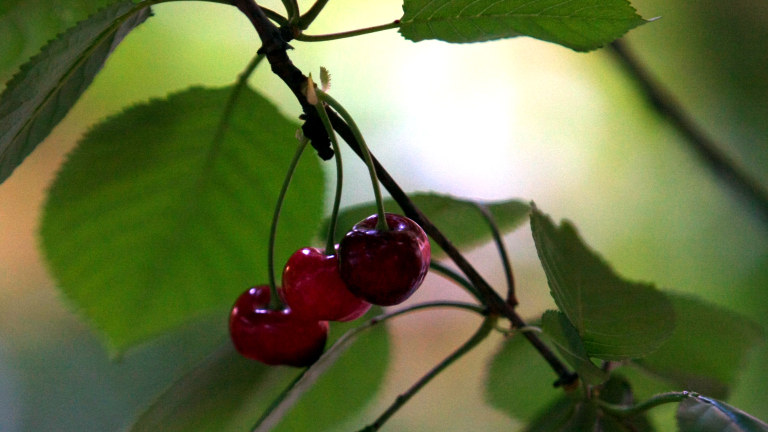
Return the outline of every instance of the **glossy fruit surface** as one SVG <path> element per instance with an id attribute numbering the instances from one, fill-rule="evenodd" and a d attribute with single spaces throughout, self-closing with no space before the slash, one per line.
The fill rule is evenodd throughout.
<path id="1" fill-rule="evenodd" d="M 324 350 L 329 328 L 328 323 L 324 321 L 306 321 L 297 319 L 296 314 L 288 308 L 281 310 L 269 310 L 270 291 L 268 286 L 258 286 L 248 290 L 239 296 L 230 314 L 229 327 L 231 338 L 237 350 L 244 356 L 271 365 L 286 365 L 298 367 L 309 366 L 317 360 Z"/>
<path id="2" fill-rule="evenodd" d="M 294 253 L 289 259 L 283 272 L 282 281 L 283 285 L 282 292 L 286 302 L 297 316 L 308 320 L 351 321 L 365 314 L 371 306 L 371 304 L 355 296 L 349 291 L 339 275 L 337 255 L 325 255 L 323 251 L 317 248 L 303 248 Z"/>
<path id="3" fill-rule="evenodd" d="M 430 244 L 426 235 L 419 225 L 405 216 L 387 213 L 386 215 L 389 231 L 376 230 L 378 215 L 371 216 L 354 226 L 341 241 L 338 250 L 340 275 L 349 290 L 356 296 L 373 304 L 387 306 L 399 304 L 411 296 L 423 281 L 428 271 L 431 254 Z"/>

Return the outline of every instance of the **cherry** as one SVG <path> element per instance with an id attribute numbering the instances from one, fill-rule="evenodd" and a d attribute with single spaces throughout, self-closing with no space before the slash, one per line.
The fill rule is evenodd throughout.
<path id="1" fill-rule="evenodd" d="M 373 215 L 358 223 L 345 236 L 339 244 L 339 270 L 341 278 L 354 295 L 371 303 L 384 306 L 396 305 L 406 300 L 422 283 L 428 271 L 431 253 L 430 245 L 427 236 L 418 224 L 404 216 L 386 213 L 386 221 L 390 231 L 376 230 L 379 215 Z"/>
<path id="2" fill-rule="evenodd" d="M 370 309 L 371 304 L 353 295 L 348 289 L 339 275 L 337 255 L 325 255 L 321 249 L 309 247 L 298 250 L 290 257 L 284 269 L 282 280 L 283 286 L 282 293 L 289 307 L 301 318 L 309 320 L 350 321 L 358 318 L 366 313 Z"/>
<path id="3" fill-rule="evenodd" d="M 313 364 L 323 352 L 329 331 L 328 323 L 324 321 L 307 321 L 299 319 L 291 309 L 269 310 L 270 290 L 268 286 L 262 285 L 248 290 L 239 296 L 231 312 L 229 323 L 230 336 L 237 350 L 244 356 L 269 365 L 284 365 L 303 367 Z"/>

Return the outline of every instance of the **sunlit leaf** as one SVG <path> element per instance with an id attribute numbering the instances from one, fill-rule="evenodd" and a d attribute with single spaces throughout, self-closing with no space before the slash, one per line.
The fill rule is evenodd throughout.
<path id="1" fill-rule="evenodd" d="M 578 333 L 566 316 L 562 312 L 549 310 L 542 316 L 542 328 L 547 335 L 551 338 L 561 355 L 576 371 L 581 379 L 588 384 L 597 385 L 605 382 L 608 378 L 608 374 L 596 366 L 592 362 L 589 357 L 582 341 Z"/>
<path id="2" fill-rule="evenodd" d="M 471 201 L 446 195 L 431 193 L 415 193 L 408 195 L 414 203 L 451 241 L 454 245 L 460 249 L 466 250 L 483 244 L 491 239 L 491 232 L 477 207 Z M 510 232 L 521 225 L 526 220 L 530 207 L 522 201 L 511 200 L 486 203 L 502 233 Z M 367 217 L 376 213 L 376 208 L 374 203 L 344 208 L 339 215 L 336 232 L 336 238 L 337 242 L 356 224 Z M 403 214 L 402 209 L 391 199 L 386 199 L 385 208 L 387 212 Z M 439 258 L 445 256 L 444 252 L 432 240 L 431 245 L 433 257 Z M 328 230 L 327 220 L 319 232 L 319 238 L 326 238 Z"/>
<path id="3" fill-rule="evenodd" d="M 557 376 L 535 348 L 520 333 L 504 341 L 499 351 L 493 357 L 488 366 L 485 383 L 485 398 L 491 406 L 504 412 L 513 417 L 523 421 L 533 421 L 545 406 L 550 405 L 562 394 L 562 390 L 552 386 Z"/>
<path id="4" fill-rule="evenodd" d="M 659 377 L 666 379 L 679 388 L 700 392 L 718 398 L 725 398 L 743 366 L 750 350 L 762 339 L 763 333 L 759 326 L 744 317 L 717 306 L 686 295 L 671 293 L 667 293 L 674 305 L 677 321 L 675 330 L 672 336 L 659 350 L 637 361 L 639 365 Z"/>
<path id="5" fill-rule="evenodd" d="M 400 31 L 405 38 L 416 42 L 427 39 L 435 39 L 456 43 L 466 43 L 493 40 L 524 35 L 555 43 L 580 51 L 589 51 L 603 46 L 645 22 L 627 0 L 542 0 L 538 1 L 520 0 L 404 0 Z"/>
<path id="6" fill-rule="evenodd" d="M 142 23 L 151 15 L 150 8 L 125 0 L 103 9 L 46 45 L 41 52 L 21 67 L 21 71 L 10 80 L 0 98 L 0 183 L 9 177 L 16 167 L 20 164 L 66 115 L 71 108 L 91 83 L 111 53 L 129 32 Z"/>
<path id="7" fill-rule="evenodd" d="M 719 401 L 701 396 L 696 397 L 690 397 L 681 402 L 677 414 L 677 419 L 680 432 L 768 432 L 768 424 L 738 409 Z"/>
<path id="8" fill-rule="evenodd" d="M 69 156 L 49 192 L 41 226 L 42 244 L 48 263 L 63 293 L 85 317 L 106 335 L 112 346 L 118 350 L 150 338 L 201 314 L 218 311 L 224 316 L 238 295 L 250 286 L 267 283 L 267 244 L 272 213 L 283 178 L 298 144 L 293 136 L 298 125 L 285 119 L 270 102 L 246 87 L 233 112 L 227 132 L 219 143 L 214 145 L 214 136 L 231 88 L 211 89 L 192 88 L 164 99 L 136 106 L 96 126 Z M 300 163 L 284 205 L 277 238 L 277 266 L 282 265 L 293 251 L 310 243 L 321 217 L 324 181 L 318 159 L 307 151 Z"/>
<path id="9" fill-rule="evenodd" d="M 534 207 L 531 216 L 531 227 L 538 254 L 545 271 L 552 295 L 559 309 L 565 313 L 580 335 L 589 356 L 606 360 L 622 360 L 642 357 L 654 351 L 670 337 L 674 329 L 674 311 L 671 301 L 661 292 L 651 285 L 626 281 L 617 276 L 610 267 L 584 243 L 571 223 L 563 221 L 560 227 L 556 227 L 550 218 Z"/>

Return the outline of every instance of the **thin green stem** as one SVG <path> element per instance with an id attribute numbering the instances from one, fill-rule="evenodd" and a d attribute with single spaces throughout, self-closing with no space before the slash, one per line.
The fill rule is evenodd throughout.
<path id="1" fill-rule="evenodd" d="M 680 402 L 689 397 L 694 397 L 699 395 L 693 392 L 684 391 L 682 392 L 671 392 L 658 394 L 645 401 L 635 405 L 630 406 L 626 406 L 610 404 L 599 399 L 595 399 L 596 403 L 600 406 L 602 410 L 616 417 L 631 417 L 642 413 L 660 405 Z"/>
<path id="2" fill-rule="evenodd" d="M 293 21 L 299 17 L 299 12 L 298 5 L 296 0 L 281 0 L 286 10 L 287 15 L 289 21 Z"/>
<path id="3" fill-rule="evenodd" d="M 351 116 L 340 103 L 324 92 L 318 91 L 318 97 L 323 101 L 327 103 L 335 110 L 339 113 L 349 126 L 360 146 L 364 160 L 368 168 L 374 192 L 378 215 L 378 220 L 376 228 L 383 231 L 390 230 L 386 221 L 386 216 L 378 179 L 376 175 L 376 171 L 369 150 L 359 129 Z"/>
<path id="4" fill-rule="evenodd" d="M 470 294 L 482 303 L 482 296 L 471 283 L 457 272 L 442 264 L 436 261 L 432 260 L 430 262 L 430 268 L 439 274 L 455 282 L 466 290 Z"/>
<path id="5" fill-rule="evenodd" d="M 297 23 L 299 30 L 306 30 L 317 17 L 323 9 L 329 0 L 317 0 L 309 10 L 302 16 L 300 18 Z"/>
<path id="6" fill-rule="evenodd" d="M 471 338 L 432 369 L 420 379 L 410 388 L 404 393 L 398 396 L 393 404 L 378 417 L 375 422 L 361 430 L 361 432 L 373 432 L 378 431 L 389 418 L 390 418 L 403 406 L 422 388 L 432 380 L 436 376 L 453 363 L 475 347 L 488 336 L 495 326 L 498 316 L 496 315 L 491 315 L 486 317 L 481 326 Z"/>
<path id="7" fill-rule="evenodd" d="M 400 27 L 400 21 L 397 20 L 392 23 L 376 26 L 355 30 L 337 33 L 322 35 L 308 35 L 301 33 L 294 39 L 307 42 L 318 42 L 335 40 L 348 38 L 368 34 Z"/>
<path id="8" fill-rule="evenodd" d="M 504 241 L 494 217 L 489 208 L 484 204 L 476 202 L 474 203 L 486 221 L 491 231 L 501 259 L 505 274 L 508 288 L 507 299 L 507 304 L 513 308 L 519 304 L 516 298 L 515 291 L 515 283 L 510 259 L 509 258 Z"/>
<path id="9" fill-rule="evenodd" d="M 273 310 L 279 310 L 283 308 L 283 304 L 277 292 L 276 281 L 274 269 L 274 249 L 277 227 L 283 202 L 292 178 L 301 156 L 309 141 L 306 137 L 300 143 L 291 162 L 276 203 L 270 230 L 268 249 L 268 271 L 270 290 L 271 294 L 269 308 Z"/>
<path id="10" fill-rule="evenodd" d="M 242 92 L 246 85 L 248 80 L 265 56 L 257 53 L 249 63 L 244 71 L 240 74 L 236 83 L 228 99 L 220 121 L 213 139 L 213 147 L 219 146 L 228 128 L 230 119 L 233 111 Z"/>
<path id="11" fill-rule="evenodd" d="M 335 244 L 335 233 L 340 205 L 343 183 L 343 170 L 341 153 L 337 138 L 325 109 L 325 103 L 318 99 L 314 105 L 326 129 L 330 138 L 335 155 L 336 169 L 336 188 L 333 207 L 330 220 L 325 252 L 326 255 L 336 255 Z M 320 90 L 313 89 L 313 91 L 320 92 Z"/>

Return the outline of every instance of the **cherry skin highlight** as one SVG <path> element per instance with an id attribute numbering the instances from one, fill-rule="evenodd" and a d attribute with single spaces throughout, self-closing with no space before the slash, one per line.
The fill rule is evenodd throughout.
<path id="1" fill-rule="evenodd" d="M 429 268 L 431 253 L 430 245 L 426 235 L 419 225 L 407 217 L 395 214 L 387 213 L 386 218 L 390 230 L 386 231 L 377 230 L 378 215 L 373 215 L 355 225 L 340 242 L 338 250 L 339 260 L 339 271 L 341 278 L 354 295 L 376 305 L 389 306 L 401 303 L 411 296 L 424 280 Z"/>
<path id="2" fill-rule="evenodd" d="M 317 248 L 308 247 L 299 250 L 290 257 L 284 269 L 282 279 L 282 294 L 291 310 L 301 319 L 321 321 L 349 321 L 359 318 L 369 310 L 371 304 L 355 296 L 349 291 L 339 275 L 337 255 L 325 255 L 323 251 Z"/>
<path id="3" fill-rule="evenodd" d="M 230 314 L 229 327 L 231 339 L 236 348 L 243 356 L 270 365 L 285 365 L 297 367 L 305 367 L 314 363 L 323 352 L 328 335 L 329 327 L 327 321 L 306 321 L 299 319 L 291 309 L 269 310 L 270 288 L 264 285 L 249 289 L 239 296 Z"/>

